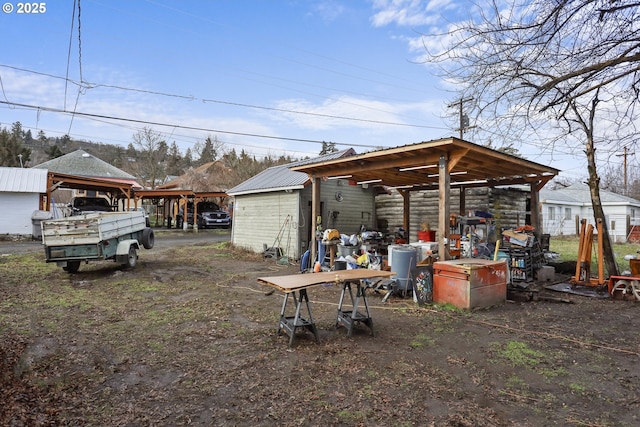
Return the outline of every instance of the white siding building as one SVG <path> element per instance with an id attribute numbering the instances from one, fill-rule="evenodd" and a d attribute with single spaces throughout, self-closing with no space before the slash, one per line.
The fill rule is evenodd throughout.
<path id="1" fill-rule="evenodd" d="M 543 232 L 552 236 L 567 235 L 579 235 L 580 219 L 586 219 L 588 224 L 595 225 L 594 217 L 589 188 L 586 184 L 577 183 L 565 188 L 554 190 L 542 189 L 540 193 L 540 203 L 542 214 Z M 630 225 L 636 224 L 640 219 L 640 201 L 605 190 L 599 190 L 610 236 L 614 242 L 623 242 L 627 241 Z"/>
<path id="2" fill-rule="evenodd" d="M 0 235 L 32 235 L 32 215 L 40 206 L 40 194 L 46 194 L 47 178 L 48 171 L 44 169 L 14 168 L 9 167 L 0 167 L 0 210 Z"/>

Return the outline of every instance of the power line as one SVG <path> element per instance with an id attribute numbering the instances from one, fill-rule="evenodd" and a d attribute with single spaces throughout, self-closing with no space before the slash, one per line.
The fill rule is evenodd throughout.
<path id="1" fill-rule="evenodd" d="M 334 119 L 386 125 L 415 128 L 445 130 L 448 128 L 442 127 L 393 122 L 334 115 L 301 111 L 271 107 L 262 106 L 237 102 L 203 98 L 197 98 L 191 95 L 182 95 L 150 90 L 135 88 L 131 88 L 115 85 L 92 83 L 84 81 L 78 82 L 68 78 L 12 66 L 0 63 L 0 67 L 3 67 L 53 78 L 63 80 L 67 83 L 71 83 L 85 89 L 104 88 L 109 88 L 139 93 L 175 98 L 191 101 L 199 101 L 203 103 L 212 103 L 279 112 Z M 352 105 L 359 106 L 358 104 L 350 103 L 346 103 Z M 65 101 L 66 99 L 66 86 L 65 88 Z M 64 108 L 66 110 L 66 100 Z M 345 101 L 338 100 L 340 103 Z M 377 110 L 384 112 L 384 110 Z"/>
<path id="2" fill-rule="evenodd" d="M 0 100 L 0 104 L 56 113 L 67 114 L 73 114 L 80 116 L 93 118 L 115 120 L 125 122 L 136 123 L 164 127 L 170 127 L 189 130 L 193 130 L 234 135 L 287 141 L 316 143 L 321 144 L 333 141 L 327 141 L 299 138 L 287 137 L 231 131 L 215 129 L 156 122 L 96 114 L 79 112 L 73 112 L 62 109 L 10 102 Z M 332 142 L 337 145 L 362 147 L 367 148 L 377 148 L 377 146 L 372 145 Z"/>

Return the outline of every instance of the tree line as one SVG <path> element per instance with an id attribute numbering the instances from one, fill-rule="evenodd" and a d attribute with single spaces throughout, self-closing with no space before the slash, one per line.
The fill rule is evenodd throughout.
<path id="1" fill-rule="evenodd" d="M 9 167 L 30 167 L 81 149 L 110 164 L 136 177 L 138 182 L 151 189 L 187 172 L 209 164 L 216 164 L 215 175 L 208 180 L 221 189 L 228 189 L 270 167 L 290 163 L 300 159 L 288 155 L 257 157 L 244 149 L 237 152 L 234 148 L 230 149 L 216 137 L 208 136 L 182 153 L 174 140 L 169 144 L 160 134 L 149 128 L 145 128 L 133 134 L 131 143 L 126 147 L 118 145 L 71 139 L 68 135 L 53 138 L 47 136 L 41 129 L 35 138 L 30 129 L 24 130 L 20 122 L 14 122 L 10 129 L 0 128 L 0 166 Z M 335 151 L 335 147 L 327 148 Z M 323 144 L 323 151 L 327 149 Z"/>

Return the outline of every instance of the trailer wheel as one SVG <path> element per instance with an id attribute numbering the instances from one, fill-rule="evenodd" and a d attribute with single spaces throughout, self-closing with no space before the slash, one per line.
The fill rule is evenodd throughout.
<path id="1" fill-rule="evenodd" d="M 136 266 L 138 257 L 137 254 L 136 248 L 132 245 L 129 250 L 127 261 L 125 265 L 128 268 L 133 268 Z"/>
<path id="2" fill-rule="evenodd" d="M 142 245 L 146 249 L 152 249 L 154 245 L 155 239 L 153 229 L 149 228 L 145 228 L 142 233 L 141 240 Z"/>
<path id="3" fill-rule="evenodd" d="M 66 266 L 62 268 L 64 269 L 63 270 L 69 273 L 76 273 L 79 269 L 81 262 L 79 261 L 68 261 Z"/>

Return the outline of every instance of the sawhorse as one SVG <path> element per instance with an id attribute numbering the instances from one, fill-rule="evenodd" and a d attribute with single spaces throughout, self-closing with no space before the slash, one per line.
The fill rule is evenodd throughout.
<path id="1" fill-rule="evenodd" d="M 309 331 L 314 335 L 316 343 L 320 342 L 318 331 L 312 317 L 311 307 L 306 289 L 301 289 L 297 291 L 287 292 L 284 298 L 279 320 L 278 336 L 284 330 L 290 338 L 289 343 L 290 348 L 293 345 L 297 330 L 301 328 Z M 290 296 L 292 297 L 295 305 L 295 312 L 294 316 L 286 316 L 286 310 L 287 304 Z M 306 308 L 308 318 L 304 318 L 301 312 L 303 308 L 303 303 Z"/>
<path id="2" fill-rule="evenodd" d="M 348 337 L 352 336 L 353 327 L 356 322 L 363 323 L 370 328 L 372 337 L 374 336 L 373 321 L 371 317 L 365 293 L 366 285 L 363 284 L 364 280 L 344 280 L 338 307 L 336 327 L 342 325 L 346 327 Z M 347 294 L 349 295 L 351 306 L 351 310 L 344 310 L 344 301 Z M 364 313 L 359 311 L 360 300 L 364 303 Z M 356 292 L 355 299 L 351 284 L 356 282 Z"/>

